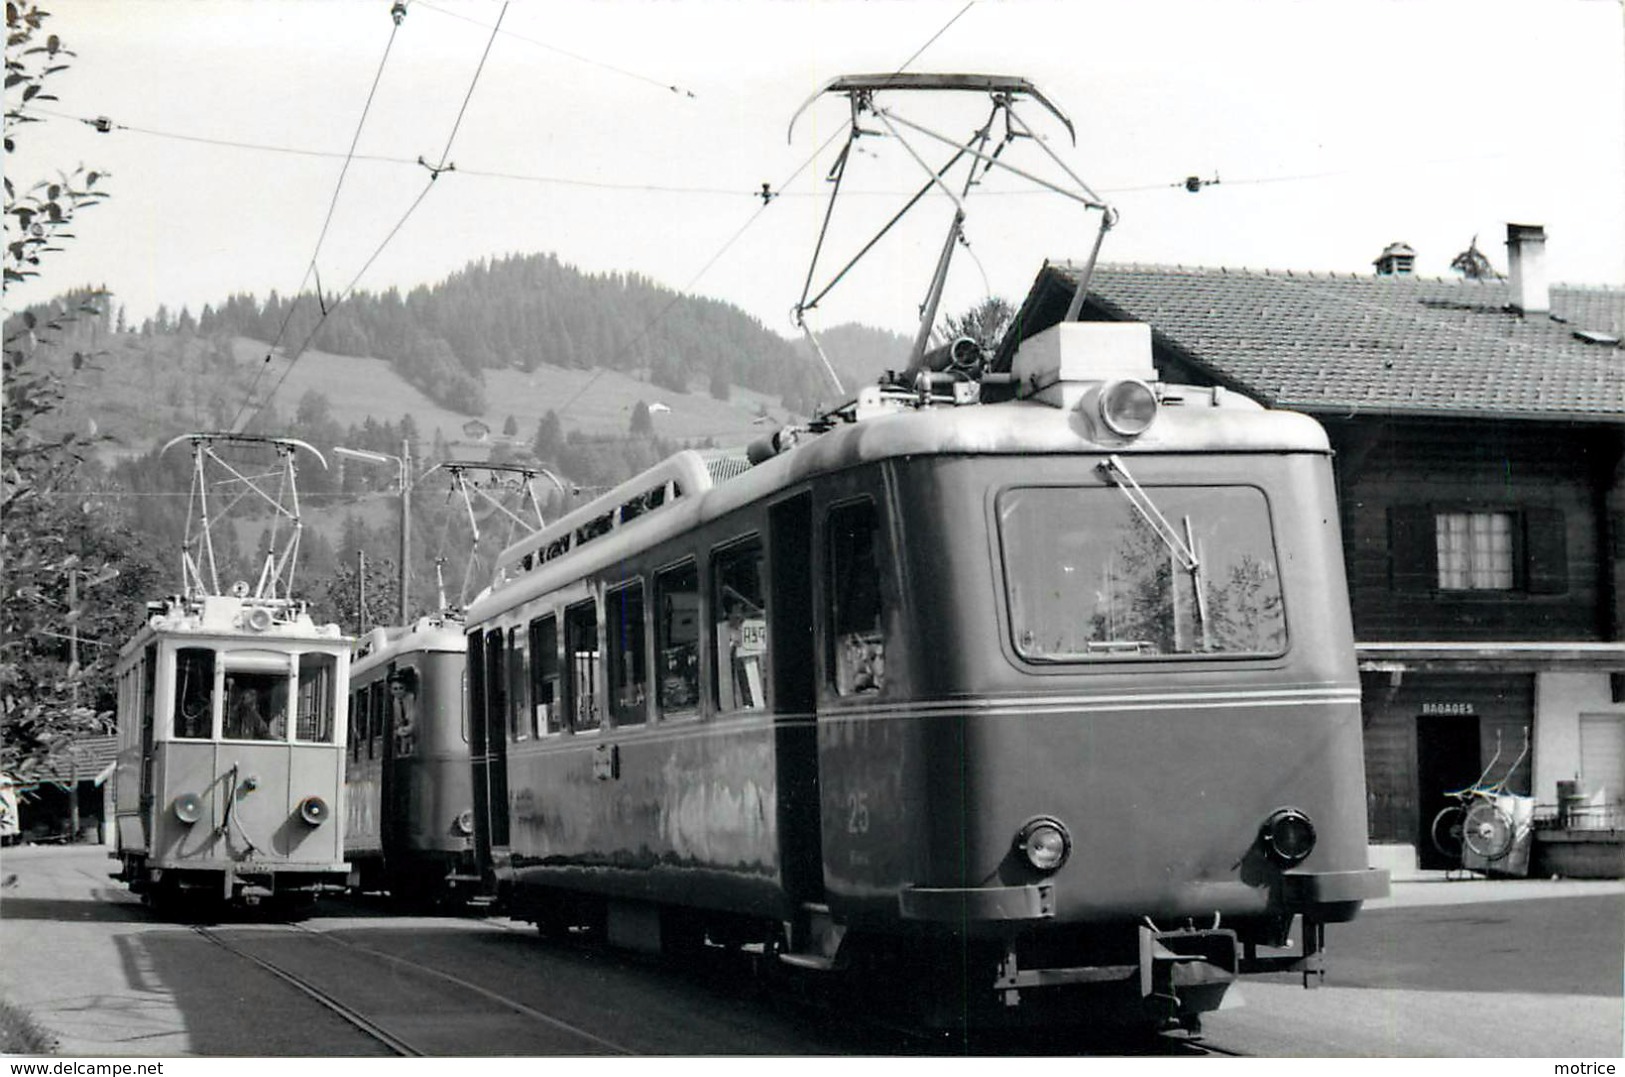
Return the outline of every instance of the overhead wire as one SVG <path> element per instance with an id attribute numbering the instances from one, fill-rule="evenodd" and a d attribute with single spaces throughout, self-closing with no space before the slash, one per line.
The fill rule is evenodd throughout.
<path id="1" fill-rule="evenodd" d="M 388 246 L 423 202 L 441 174 L 455 168 L 449 161 L 450 152 L 472 96 L 482 74 L 494 40 L 508 6 L 505 2 L 489 40 L 474 73 L 437 165 L 430 165 L 420 158 L 419 163 L 429 170 L 429 178 L 414 200 L 332 304 L 322 303 L 319 318 L 289 360 L 277 381 L 253 411 L 258 411 L 275 396 L 330 315 L 355 289 L 361 278 Z M 248 400 L 232 424 L 235 429 L 239 426 L 252 400 Z"/>
<path id="2" fill-rule="evenodd" d="M 690 185 L 634 181 L 624 182 L 457 166 L 458 176 L 598 190 L 761 199 L 762 191 L 745 186 Z M 424 167 L 416 158 L 392 155 L 342 152 L 195 135 L 107 120 L 107 130 L 241 150 L 412 167 Z M 1226 178 L 1220 183 L 1202 180 L 1202 188 L 1319 181 L 1360 174 L 1387 167 L 1379 163 L 1317 172 Z M 1114 195 L 1188 189 L 1186 178 L 1173 181 L 1100 187 L 1099 194 Z M 1414 162 L 1415 167 L 1473 163 L 1514 158 L 1512 151 L 1426 159 Z M 94 127 L 107 117 L 91 118 L 50 109 L 31 101 L 22 112 L 78 122 Z M 1047 197 L 1046 192 L 1023 187 L 982 191 L 980 198 Z M 847 197 L 895 198 L 910 192 L 888 189 L 852 189 L 842 192 Z M 769 190 L 770 199 L 823 197 L 820 191 Z"/>
<path id="3" fill-rule="evenodd" d="M 391 30 L 368 93 L 337 180 L 309 263 L 278 330 L 268 347 L 265 359 L 257 369 L 245 395 L 244 403 L 233 420 L 233 426 L 242 418 L 243 410 L 252 401 L 260 380 L 275 351 L 280 344 L 302 296 L 306 285 L 317 271 L 317 261 L 337 208 L 339 198 L 372 106 L 401 23 L 399 19 L 392 19 Z M 319 275 L 317 286 L 320 291 Z"/>
<path id="4" fill-rule="evenodd" d="M 760 197 L 761 204 L 706 262 L 643 327 L 617 356 L 622 357 L 643 340 L 684 296 L 764 214 L 784 188 L 795 181 L 835 141 L 848 135 L 850 123 L 840 127 L 820 145 L 776 188 L 764 183 L 759 193 L 752 197 Z M 970 1 L 945 23 L 896 70 L 901 72 L 914 62 L 975 4 L 976 0 Z M 557 410 L 566 410 L 583 396 L 607 367 L 602 366 Z"/>
<path id="5" fill-rule="evenodd" d="M 741 225 L 680 289 L 674 290 L 672 297 L 642 328 L 639 333 L 614 357 L 618 359 L 630 353 L 631 349 L 641 342 L 684 296 L 733 246 L 756 222 L 772 203 L 773 199 L 765 199 Z M 793 182 L 837 139 L 845 136 L 845 128 L 839 128 L 799 164 L 782 183 L 781 187 Z M 607 367 L 601 364 L 591 377 L 563 404 L 556 410 L 564 411 L 581 398 Z"/>
<path id="6" fill-rule="evenodd" d="M 511 30 L 503 31 L 506 36 L 528 43 L 573 60 L 652 85 L 693 100 L 698 96 L 691 90 L 603 61 L 584 56 Z M 425 0 L 415 0 L 415 5 L 448 17 L 462 20 L 481 27 L 485 25 L 478 20 L 440 7 Z"/>

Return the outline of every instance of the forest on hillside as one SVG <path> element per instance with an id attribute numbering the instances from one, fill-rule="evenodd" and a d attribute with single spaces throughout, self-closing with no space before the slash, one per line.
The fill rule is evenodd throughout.
<path id="1" fill-rule="evenodd" d="M 634 275 L 585 275 L 548 255 L 479 262 L 435 286 L 350 295 L 322 320 L 316 300 L 237 295 L 194 312 L 163 308 L 134 325 L 116 299 L 82 288 L 26 313 L 41 321 L 76 311 L 38 358 L 61 372 L 71 390 L 50 422 L 72 431 L 89 450 L 81 474 L 83 494 L 116 506 L 133 542 L 169 564 L 183 545 L 188 465 L 184 451 L 159 452 L 169 437 L 193 429 L 233 429 L 296 438 L 327 452 L 334 445 L 410 457 L 421 466 L 468 455 L 466 444 L 447 445 L 441 429 L 402 407 L 401 395 L 374 381 L 363 420 L 351 399 L 341 412 L 321 389 L 282 392 L 276 366 L 248 355 L 277 341 L 278 365 L 306 351 L 328 365 L 346 356 L 384 364 L 438 405 L 472 418 L 483 459 L 546 468 L 566 485 L 564 493 L 542 482 L 543 510 L 550 519 L 683 447 L 708 448 L 710 440 L 661 436 L 640 399 L 616 429 L 582 428 L 581 417 L 565 407 L 516 424 L 511 400 L 485 397 L 485 373 L 499 368 L 564 370 L 617 371 L 641 384 L 733 403 L 744 431 L 764 396 L 803 416 L 837 395 L 807 345 L 786 340 L 728 303 L 677 295 Z M 313 596 L 337 621 L 363 570 L 369 578 L 369 601 L 391 601 L 398 559 L 393 468 L 351 464 L 324 469 L 306 464 L 299 477 L 306 524 L 300 559 Z M 412 507 L 414 606 L 433 607 L 439 577 L 455 603 L 471 570 L 471 537 L 441 473 L 421 490 Z M 897 334 L 849 324 L 823 335 L 847 393 L 904 360 L 908 341 Z M 272 542 L 272 518 L 253 517 L 214 536 L 224 575 L 252 579 Z M 486 533 L 480 561 L 508 534 Z M 18 346 L 33 352 L 25 331 Z"/>
<path id="2" fill-rule="evenodd" d="M 773 332 L 729 303 L 676 293 L 634 273 L 585 274 L 548 254 L 479 260 L 433 286 L 356 293 L 337 302 L 318 303 L 314 297 L 233 295 L 195 315 L 162 311 L 144 332 L 193 331 L 206 336 L 224 332 L 264 341 L 289 356 L 308 347 L 332 354 L 387 359 L 402 377 L 439 404 L 473 416 L 488 410 L 483 372 L 495 368 L 533 369 L 540 365 L 579 369 L 602 368 L 645 376 L 651 384 L 682 393 L 699 387 L 724 400 L 733 385 L 777 397 L 787 411 L 804 415 L 831 393 L 823 372 L 802 347 Z M 907 343 L 894 334 L 843 326 L 845 363 L 850 375 L 867 380 L 884 368 L 888 359 L 874 363 L 876 348 L 901 356 Z"/>

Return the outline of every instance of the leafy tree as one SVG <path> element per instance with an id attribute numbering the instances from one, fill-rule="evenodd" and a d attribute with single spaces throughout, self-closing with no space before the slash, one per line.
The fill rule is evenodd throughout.
<path id="1" fill-rule="evenodd" d="M 0 587 L 0 697 L 3 701 L 4 735 L 0 743 L 0 768 L 24 780 L 62 759 L 79 736 L 107 728 L 107 693 L 124 603 L 105 606 L 106 617 L 90 615 L 89 578 L 139 589 L 149 584 L 134 543 L 120 544 L 113 515 L 87 496 L 86 439 L 55 425 L 68 395 L 62 376 L 49 361 L 70 336 L 75 317 L 100 314 L 100 308 L 83 298 L 42 314 L 27 310 L 8 320 L 4 330 L 3 416 L 0 420 L 0 557 L 6 568 Z M 70 237 L 75 217 L 105 196 L 94 188 L 102 175 L 82 168 L 19 192 L 9 174 L 3 179 L 7 230 L 3 278 L 8 288 L 38 275 L 44 256 Z M 13 154 L 19 129 L 40 119 L 25 110 L 31 105 L 56 100 L 45 88 L 48 79 L 66 69 L 71 53 L 53 33 L 40 40 L 48 13 L 31 3 L 7 0 L 5 152 Z M 63 644 L 94 629 L 98 637 L 90 661 L 71 662 Z M 82 370 L 93 356 L 77 350 L 68 358 L 71 369 Z"/>
<path id="2" fill-rule="evenodd" d="M 503 427 L 503 435 L 510 438 L 516 437 L 519 431 L 518 420 L 511 414 L 506 417 Z"/>
<path id="3" fill-rule="evenodd" d="M 968 337 L 977 343 L 985 354 L 991 355 L 996 349 L 1015 317 L 1015 309 L 1006 299 L 990 296 L 961 315 L 945 317 L 942 330 L 949 341 L 962 337 Z"/>
<path id="4" fill-rule="evenodd" d="M 649 406 L 642 400 L 638 400 L 633 408 L 630 423 L 630 433 L 635 436 L 646 436 L 653 433 L 653 424 Z"/>
<path id="5" fill-rule="evenodd" d="M 364 572 L 360 571 L 353 553 L 339 558 L 328 575 L 314 584 L 310 615 L 319 623 L 336 623 L 348 634 L 357 635 L 372 627 L 395 624 L 399 617 L 399 584 L 396 562 L 387 559 L 366 557 Z M 360 615 L 362 595 L 358 580 L 364 580 L 365 625 Z"/>

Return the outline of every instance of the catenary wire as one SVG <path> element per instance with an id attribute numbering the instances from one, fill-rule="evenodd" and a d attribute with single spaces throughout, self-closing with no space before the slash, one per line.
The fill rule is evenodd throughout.
<path id="1" fill-rule="evenodd" d="M 421 205 L 442 172 L 450 170 L 447 161 L 459 127 L 482 73 L 496 32 L 495 27 L 471 79 L 460 110 L 442 153 L 439 165 L 430 166 L 423 162 L 429 170 L 429 178 L 417 197 L 331 305 L 323 304 L 319 318 L 295 351 L 275 384 L 254 409 L 256 413 L 276 395 L 333 310 L 353 292 L 362 277 Z M 246 401 L 233 424 L 234 429 L 239 426 L 251 401 Z M 500 14 L 496 26 L 502 24 Z M 507 2 L 501 11 L 506 12 Z"/>

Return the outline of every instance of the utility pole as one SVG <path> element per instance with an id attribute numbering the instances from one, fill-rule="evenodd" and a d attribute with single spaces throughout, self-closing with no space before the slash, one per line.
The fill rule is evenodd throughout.
<path id="1" fill-rule="evenodd" d="M 394 463 L 397 467 L 397 486 L 400 513 L 399 566 L 399 624 L 407 625 L 410 614 L 410 567 L 411 563 L 410 522 L 411 489 L 413 485 L 409 439 L 403 439 L 401 456 L 367 450 L 335 447 L 334 452 L 340 456 L 375 463 Z"/>
<path id="2" fill-rule="evenodd" d="M 364 635 L 367 630 L 367 618 L 365 598 L 365 550 L 357 550 L 357 567 L 356 571 L 357 585 L 357 613 L 358 635 Z"/>
<path id="3" fill-rule="evenodd" d="M 412 481 L 412 474 L 409 439 L 403 439 L 403 450 L 399 462 L 400 535 L 399 546 L 399 624 L 405 627 L 409 622 L 410 611 L 409 594 L 410 572 L 410 505 Z"/>
<path id="4" fill-rule="evenodd" d="M 68 672 L 70 679 L 71 704 L 76 716 L 79 708 L 79 647 L 78 626 L 79 616 L 78 591 L 79 571 L 77 567 L 70 569 L 68 577 L 69 633 L 69 661 Z M 70 824 L 67 842 L 71 844 L 77 842 L 80 825 L 78 786 L 78 746 L 77 737 L 68 745 L 70 778 L 68 793 Z"/>

